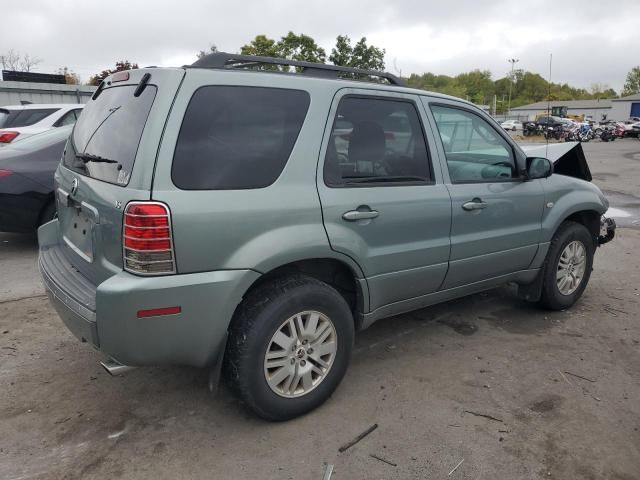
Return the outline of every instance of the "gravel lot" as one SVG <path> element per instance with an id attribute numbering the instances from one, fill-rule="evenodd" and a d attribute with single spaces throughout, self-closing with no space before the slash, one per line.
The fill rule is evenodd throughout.
<path id="1" fill-rule="evenodd" d="M 206 390 L 206 371 L 185 368 L 143 368 L 121 377 L 109 377 L 98 364 L 102 356 L 68 334 L 44 296 L 36 266 L 37 246 L 33 237 L 0 233 L 0 479 L 148 478 L 153 479 L 201 478 L 214 479 L 322 479 L 326 463 L 336 464 L 333 479 L 413 478 L 490 479 L 639 479 L 640 471 L 640 260 L 640 169 L 640 141 L 628 139 L 611 144 L 596 142 L 583 145 L 597 184 L 610 196 L 612 206 L 621 210 L 617 240 L 598 251 L 591 282 L 581 301 L 570 311 L 549 313 L 521 301 L 506 287 L 380 322 L 358 336 L 353 363 L 338 391 L 322 408 L 300 419 L 278 425 L 253 418 L 224 388 L 214 398 Z M 338 448 L 375 423 L 379 427 L 355 446 L 340 454 Z"/>

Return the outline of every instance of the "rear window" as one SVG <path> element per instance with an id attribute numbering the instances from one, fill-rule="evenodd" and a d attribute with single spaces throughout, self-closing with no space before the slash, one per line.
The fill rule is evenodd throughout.
<path id="1" fill-rule="evenodd" d="M 59 110 L 58 108 L 54 108 L 50 109 L 41 109 L 7 110 L 5 111 L 9 113 L 3 116 L 0 112 L 0 126 L 3 128 L 12 128 L 25 127 L 33 125 Z"/>
<path id="2" fill-rule="evenodd" d="M 311 100 L 307 92 L 296 90 L 256 87 L 220 86 L 206 86 L 196 91 L 189 104 L 181 127 L 175 150 L 172 168 L 172 180 L 178 188 L 190 190 L 243 189 L 261 188 L 272 184 L 282 172 L 292 150 L 304 121 Z"/>
<path id="3" fill-rule="evenodd" d="M 126 186 L 129 180 L 140 140 L 157 90 L 155 86 L 148 85 L 139 97 L 133 97 L 137 85 L 125 85 L 104 89 L 97 99 L 89 101 L 78 120 L 66 149 L 63 162 L 65 166 L 81 174 L 104 181 Z"/>

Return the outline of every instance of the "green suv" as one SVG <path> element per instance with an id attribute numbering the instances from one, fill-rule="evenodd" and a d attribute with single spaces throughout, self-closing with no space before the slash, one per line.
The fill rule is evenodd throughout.
<path id="1" fill-rule="evenodd" d="M 212 385 L 221 371 L 232 389 L 255 412 L 266 419 L 285 420 L 312 410 L 328 398 L 344 376 L 353 349 L 354 333 L 378 320 L 512 282 L 519 284 L 521 295 L 555 310 L 570 307 L 582 294 L 588 282 L 596 246 L 612 237 L 615 224 L 600 221 L 609 204 L 594 184 L 580 150 L 553 163 L 545 158 L 527 156 L 493 119 L 472 104 L 459 99 L 404 87 L 401 81 L 390 74 L 286 60 L 215 53 L 183 68 L 149 68 L 115 73 L 104 80 L 86 106 L 69 139 L 55 178 L 58 217 L 39 229 L 39 266 L 51 300 L 64 323 L 78 338 L 107 354 L 106 368 L 112 372 L 131 366 L 168 364 L 210 367 Z"/>

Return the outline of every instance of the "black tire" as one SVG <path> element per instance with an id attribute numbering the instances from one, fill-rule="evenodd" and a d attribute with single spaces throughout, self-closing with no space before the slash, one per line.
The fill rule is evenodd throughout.
<path id="1" fill-rule="evenodd" d="M 582 295 L 589 281 L 592 269 L 595 249 L 595 239 L 584 225 L 571 221 L 565 221 L 558 229 L 552 239 L 542 271 L 544 275 L 542 293 L 540 304 L 545 307 L 552 310 L 562 310 L 571 307 Z M 560 257 L 566 246 L 573 241 L 578 241 L 582 243 L 585 249 L 586 255 L 585 271 L 578 287 L 572 294 L 565 295 L 560 292 L 556 278 Z"/>
<path id="2" fill-rule="evenodd" d="M 54 219 L 56 214 L 56 205 L 54 201 L 49 202 L 42 211 L 40 217 L 38 227 Z"/>
<path id="3" fill-rule="evenodd" d="M 284 421 L 300 416 L 318 407 L 330 397 L 340 383 L 349 365 L 354 341 L 354 322 L 351 310 L 344 298 L 331 286 L 313 278 L 298 274 L 277 278 L 256 288 L 247 295 L 236 312 L 230 328 L 224 364 L 224 375 L 232 391 L 257 415 L 270 421 Z M 273 391 L 265 379 L 264 359 L 273 335 L 287 319 L 298 313 L 310 310 L 320 312 L 331 320 L 337 335 L 337 347 L 332 366 L 321 382 L 307 393 L 295 398 L 286 398 Z"/>

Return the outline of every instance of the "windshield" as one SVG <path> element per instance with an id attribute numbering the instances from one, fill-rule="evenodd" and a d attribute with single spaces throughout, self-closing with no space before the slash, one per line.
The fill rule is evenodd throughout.
<path id="1" fill-rule="evenodd" d="M 59 110 L 58 108 L 44 108 L 42 109 L 5 110 L 3 110 L 4 114 L 0 113 L 0 127 L 5 128 L 13 128 L 24 127 L 33 125 Z"/>
<path id="2" fill-rule="evenodd" d="M 63 162 L 65 166 L 83 175 L 124 186 L 128 183 L 138 147 L 147 118 L 156 94 L 156 87 L 148 85 L 139 97 L 133 96 L 137 85 L 125 85 L 105 89 L 99 94 L 97 99 L 89 101 L 78 121 L 66 149 Z"/>

